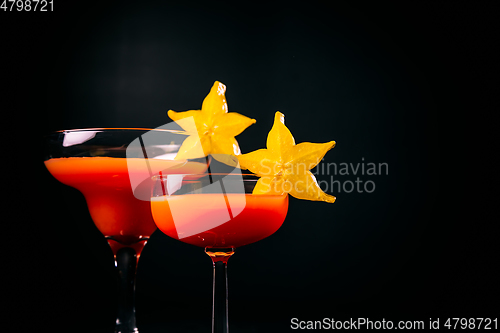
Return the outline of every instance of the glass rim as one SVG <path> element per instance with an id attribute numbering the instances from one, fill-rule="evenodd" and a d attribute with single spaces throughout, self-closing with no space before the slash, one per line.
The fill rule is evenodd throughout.
<path id="1" fill-rule="evenodd" d="M 68 129 L 58 130 L 47 133 L 45 136 L 49 136 L 54 134 L 65 133 L 79 132 L 92 131 L 99 131 L 103 132 L 108 131 L 110 132 L 115 131 L 131 131 L 129 132 L 138 131 L 150 131 L 165 132 L 182 134 L 189 135 L 186 131 L 182 130 L 160 129 L 156 128 L 126 127 L 119 127 L 115 128 L 109 127 L 97 127 L 93 128 Z"/>
<path id="2" fill-rule="evenodd" d="M 243 182 L 244 181 L 258 181 L 261 177 L 255 174 L 249 173 L 236 174 L 228 173 L 214 173 L 208 172 L 210 173 L 186 174 L 167 174 L 157 175 L 151 176 L 151 179 L 155 181 L 159 179 L 164 179 L 166 180 L 168 176 L 176 176 L 183 175 L 181 176 L 200 177 L 198 178 L 209 176 L 239 176 L 243 177 Z M 188 179 L 188 180 L 192 181 L 191 180 L 195 181 L 198 179 Z"/>

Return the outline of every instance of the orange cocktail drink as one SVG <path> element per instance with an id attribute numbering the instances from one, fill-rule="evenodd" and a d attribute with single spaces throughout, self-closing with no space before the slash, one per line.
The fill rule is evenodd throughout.
<path id="1" fill-rule="evenodd" d="M 285 219 L 288 207 L 288 195 L 260 195 L 227 193 L 223 194 L 205 193 L 207 194 L 193 194 L 151 197 L 151 207 L 153 218 L 161 231 L 171 237 L 193 245 L 203 247 L 234 248 L 256 242 L 273 234 L 279 229 Z M 217 226 L 213 227 L 214 221 Z"/>

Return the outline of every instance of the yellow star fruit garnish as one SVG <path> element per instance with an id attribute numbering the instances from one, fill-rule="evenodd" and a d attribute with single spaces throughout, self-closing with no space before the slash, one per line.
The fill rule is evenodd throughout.
<path id="1" fill-rule="evenodd" d="M 203 101 L 201 110 L 193 110 L 181 112 L 176 112 L 172 110 L 168 110 L 168 116 L 179 124 L 189 135 L 184 141 L 179 150 L 175 159 L 193 159 L 216 154 L 237 156 L 241 154 L 240 148 L 235 138 L 238 135 L 249 126 L 257 121 L 235 112 L 228 112 L 228 108 L 225 96 L 226 86 L 216 80 L 209 93 Z M 195 121 L 182 121 L 190 117 Z"/>
<path id="2" fill-rule="evenodd" d="M 280 195 L 287 193 L 299 199 L 322 201 L 333 203 L 336 198 L 323 192 L 320 188 L 314 175 L 309 171 L 319 163 L 327 152 L 335 146 L 335 141 L 321 144 L 305 142 L 296 145 L 293 136 L 284 123 L 284 114 L 276 112 L 273 126 L 267 137 L 267 149 L 261 149 L 238 156 L 240 167 L 248 170 L 261 177 L 258 181 L 253 191 L 255 195 L 269 194 L 274 195 Z"/>

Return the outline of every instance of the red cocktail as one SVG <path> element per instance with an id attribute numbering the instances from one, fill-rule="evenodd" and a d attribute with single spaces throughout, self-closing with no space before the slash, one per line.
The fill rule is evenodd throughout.
<path id="1" fill-rule="evenodd" d="M 92 218 L 96 226 L 107 239 L 114 253 L 124 246 L 132 246 L 136 250 L 138 258 L 147 238 L 157 229 L 151 215 L 150 202 L 139 199 L 134 195 L 129 178 L 129 172 L 144 179 L 144 187 L 150 188 L 152 183 L 147 169 L 144 168 L 144 159 L 104 157 L 65 157 L 55 158 L 45 161 L 46 167 L 57 180 L 64 184 L 75 188 L 84 194 Z M 154 159 L 149 159 L 149 163 L 155 169 L 159 169 L 166 173 L 197 173 L 202 172 L 207 168 L 205 164 L 181 161 Z"/>
<path id="2" fill-rule="evenodd" d="M 156 174 L 201 173 L 207 169 L 206 161 L 200 162 L 174 159 L 180 146 L 187 136 L 180 131 L 164 129 L 111 129 L 97 128 L 89 129 L 60 131 L 48 135 L 45 140 L 46 148 L 45 164 L 50 173 L 59 181 L 82 192 L 86 200 L 92 219 L 97 227 L 106 238 L 113 251 L 118 272 L 120 289 L 115 332 L 138 332 L 135 322 L 134 292 L 136 266 L 142 250 L 150 236 L 157 229 L 151 214 L 149 199 L 152 183 L 152 176 Z"/>

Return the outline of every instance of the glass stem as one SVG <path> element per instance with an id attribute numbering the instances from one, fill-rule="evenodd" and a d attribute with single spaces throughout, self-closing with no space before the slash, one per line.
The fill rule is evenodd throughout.
<path id="1" fill-rule="evenodd" d="M 228 298 L 227 275 L 227 262 L 231 255 L 234 254 L 234 248 L 217 249 L 211 248 L 206 248 L 205 251 L 211 258 L 213 263 L 213 300 L 212 323 L 212 333 L 228 333 L 229 330 L 228 325 Z"/>
<path id="2" fill-rule="evenodd" d="M 136 326 L 135 309 L 135 281 L 137 262 L 137 254 L 134 248 L 128 247 L 123 247 L 116 252 L 115 259 L 115 263 L 118 273 L 118 281 L 119 293 L 117 317 L 115 329 L 115 333 L 126 333 L 139 332 Z"/>

